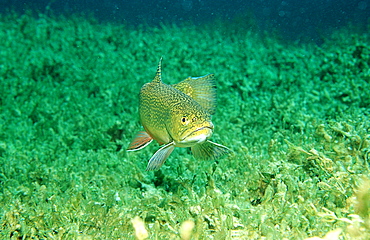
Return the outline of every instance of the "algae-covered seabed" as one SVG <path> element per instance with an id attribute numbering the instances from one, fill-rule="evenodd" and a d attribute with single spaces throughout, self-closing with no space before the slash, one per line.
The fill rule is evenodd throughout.
<path id="1" fill-rule="evenodd" d="M 349 28 L 340 30 L 325 39 L 321 46 L 288 43 L 267 34 L 263 36 L 229 26 L 163 26 L 155 28 L 132 28 L 110 24 L 104 24 L 78 17 L 63 17 L 53 18 L 9 15 L 1 17 L 0 30 L 0 239 L 136 239 L 190 239 L 186 234 L 190 232 L 192 239 L 301 239 L 331 235 L 333 239 L 347 239 L 368 239 L 370 235 L 370 184 L 368 180 L 370 157 L 370 69 L 370 35 L 353 33 Z M 153 79 L 158 61 L 163 56 L 163 80 L 167 83 L 176 83 L 190 75 L 198 77 L 212 72 L 217 76 L 218 108 L 213 120 L 216 127 L 213 140 L 232 148 L 235 153 L 217 161 L 196 161 L 186 149 L 176 149 L 159 172 L 145 172 L 147 161 L 158 148 L 158 143 L 153 143 L 144 150 L 128 153 L 124 150 L 136 132 L 141 129 L 137 114 L 139 89 L 145 83 Z M 144 222 L 145 230 L 140 229 L 140 218 Z"/>

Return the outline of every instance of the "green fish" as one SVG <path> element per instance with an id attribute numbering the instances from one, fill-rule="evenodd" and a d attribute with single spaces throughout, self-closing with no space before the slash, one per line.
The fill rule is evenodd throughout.
<path id="1" fill-rule="evenodd" d="M 190 147 L 193 154 L 196 159 L 215 159 L 232 151 L 224 146 L 208 140 L 211 137 L 215 127 L 211 121 L 211 115 L 215 113 L 216 103 L 216 92 L 214 75 L 210 74 L 200 77 L 189 77 L 177 84 L 172 85 L 168 85 L 162 82 L 161 75 L 161 58 L 159 62 L 155 78 L 151 82 L 147 83 L 141 88 L 139 96 L 139 110 L 140 120 L 145 130 L 138 132 L 130 144 L 127 150 L 132 151 L 140 150 L 152 142 L 154 138 L 161 146 L 149 160 L 146 170 L 158 170 L 176 147 Z"/>

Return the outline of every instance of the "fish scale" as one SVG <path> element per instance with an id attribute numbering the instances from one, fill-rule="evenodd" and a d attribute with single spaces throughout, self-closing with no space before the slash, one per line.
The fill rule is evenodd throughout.
<path id="1" fill-rule="evenodd" d="M 211 114 L 215 113 L 216 101 L 216 94 L 213 74 L 209 74 L 202 77 L 193 78 L 189 77 L 177 84 L 172 85 L 168 85 L 162 82 L 161 75 L 161 59 L 159 62 L 155 78 L 151 82 L 144 84 L 140 91 L 139 98 L 139 110 L 140 120 L 145 130 L 138 133 L 131 142 L 127 151 L 134 151 L 139 150 L 150 144 L 154 138 L 161 146 L 161 147 L 150 159 L 146 170 L 158 170 L 176 147 L 191 147 L 192 152 L 196 159 L 215 159 L 230 152 L 230 149 L 222 145 L 207 140 L 213 135 L 214 126 L 211 120 Z"/>

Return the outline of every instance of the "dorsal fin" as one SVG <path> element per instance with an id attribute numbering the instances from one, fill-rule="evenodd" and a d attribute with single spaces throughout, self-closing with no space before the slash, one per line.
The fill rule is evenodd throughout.
<path id="1" fill-rule="evenodd" d="M 161 77 L 161 71 L 162 57 L 161 57 L 158 64 L 156 75 L 152 82 L 159 83 L 161 83 L 162 82 Z"/>

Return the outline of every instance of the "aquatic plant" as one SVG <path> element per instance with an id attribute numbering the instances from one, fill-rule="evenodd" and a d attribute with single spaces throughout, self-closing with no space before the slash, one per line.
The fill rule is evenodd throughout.
<path id="1" fill-rule="evenodd" d="M 0 59 L 0 238 L 123 239 L 190 239 L 222 239 L 302 239 L 333 234 L 344 239 L 366 239 L 370 236 L 368 199 L 370 143 L 369 128 L 370 81 L 369 35 L 350 32 L 346 28 L 337 32 L 320 47 L 308 44 L 283 43 L 270 36 L 260 36 L 248 30 L 229 35 L 226 27 L 210 30 L 204 26 L 164 26 L 148 29 L 98 23 L 92 19 L 77 17 L 48 17 L 41 15 L 37 18 L 27 14 L 0 16 L 0 37 L 2 41 Z M 214 140 L 232 148 L 235 154 L 219 161 L 197 161 L 183 151 L 177 151 L 158 172 L 145 172 L 146 161 L 158 146 L 149 147 L 139 154 L 127 154 L 125 150 L 135 132 L 140 129 L 137 113 L 138 100 L 137 95 L 142 84 L 151 80 L 160 55 L 166 59 L 166 82 L 175 83 L 190 75 L 199 76 L 206 72 L 214 73 L 218 80 L 218 111 L 213 119 L 217 128 Z M 138 236 L 137 223 L 148 232 Z"/>

